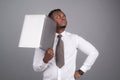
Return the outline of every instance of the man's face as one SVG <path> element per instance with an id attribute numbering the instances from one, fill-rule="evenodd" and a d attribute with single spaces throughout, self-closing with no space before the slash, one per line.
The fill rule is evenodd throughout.
<path id="1" fill-rule="evenodd" d="M 57 11 L 53 13 L 52 16 L 51 16 L 54 21 L 57 22 L 57 26 L 60 27 L 64 27 L 68 24 L 67 23 L 66 17 L 64 13 L 60 11 Z"/>

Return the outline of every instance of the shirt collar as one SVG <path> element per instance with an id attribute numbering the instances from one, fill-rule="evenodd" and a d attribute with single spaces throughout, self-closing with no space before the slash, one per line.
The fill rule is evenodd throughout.
<path id="1" fill-rule="evenodd" d="M 65 36 L 65 32 L 64 30 L 61 34 L 63 36 Z M 56 32 L 56 36 L 60 35 L 57 33 Z"/>

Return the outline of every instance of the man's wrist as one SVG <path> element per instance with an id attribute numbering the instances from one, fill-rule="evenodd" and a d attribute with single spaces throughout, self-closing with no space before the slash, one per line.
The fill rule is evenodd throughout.
<path id="1" fill-rule="evenodd" d="M 48 61 L 44 58 L 43 57 L 43 62 L 46 63 L 48 63 Z"/>
<path id="2" fill-rule="evenodd" d="M 79 74 L 82 75 L 85 73 L 81 70 L 78 70 Z"/>

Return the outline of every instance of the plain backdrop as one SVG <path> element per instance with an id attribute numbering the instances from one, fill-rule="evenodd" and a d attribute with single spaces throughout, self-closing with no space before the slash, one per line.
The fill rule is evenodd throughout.
<path id="1" fill-rule="evenodd" d="M 120 70 L 120 64 L 119 60 L 120 54 L 120 35 L 119 37 L 120 31 L 120 0 L 0 0 L 0 80 L 42 80 L 42 72 L 34 72 L 32 65 L 33 61 L 34 51 L 34 49 L 20 48 L 18 48 L 18 46 L 20 35 L 22 28 L 25 14 L 46 14 L 46 15 L 52 10 L 58 8 L 62 9 L 65 13 L 67 17 L 68 23 L 66 31 L 68 31 L 72 33 L 75 33 L 84 38 L 93 44 L 98 50 L 100 54 L 94 65 L 92 66 L 91 70 L 84 74 L 79 80 L 120 80 L 120 74 L 119 76 Z M 78 51 L 77 62 L 77 67 L 76 69 L 80 68 L 84 61 L 87 56 L 83 53 L 80 51 Z"/>

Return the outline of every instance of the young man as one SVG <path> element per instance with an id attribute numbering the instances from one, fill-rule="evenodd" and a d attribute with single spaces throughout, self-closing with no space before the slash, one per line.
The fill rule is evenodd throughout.
<path id="1" fill-rule="evenodd" d="M 39 48 L 35 50 L 34 58 L 33 63 L 33 69 L 36 71 L 44 71 L 43 76 L 43 80 L 73 80 L 77 79 L 82 75 L 89 70 L 94 63 L 99 54 L 95 47 L 90 43 L 81 37 L 75 34 L 70 33 L 65 31 L 66 26 L 67 24 L 67 20 L 65 14 L 59 9 L 55 9 L 50 12 L 48 16 L 57 23 L 56 35 L 55 37 L 54 44 L 53 48 L 49 48 L 47 51 L 43 51 L 43 50 Z M 82 51 L 84 53 L 88 55 L 88 56 L 79 70 L 76 70 L 76 61 L 77 51 L 78 49 Z"/>

